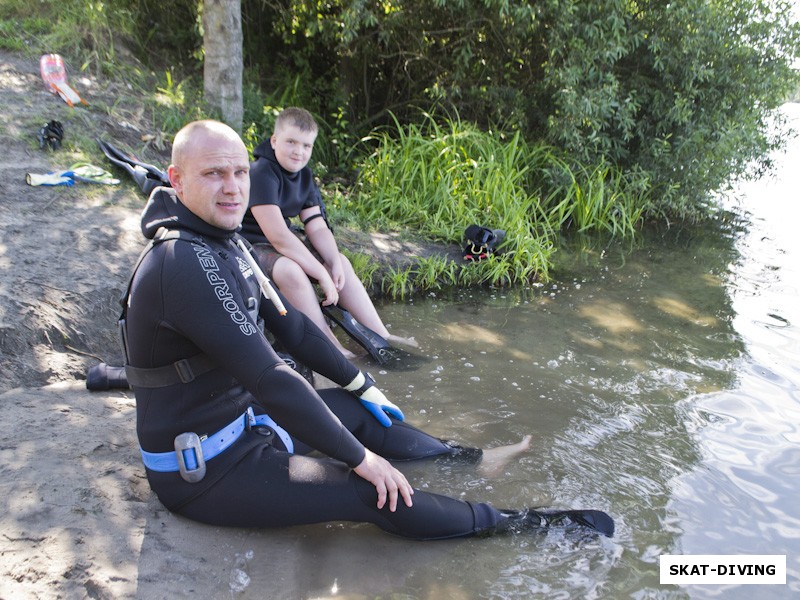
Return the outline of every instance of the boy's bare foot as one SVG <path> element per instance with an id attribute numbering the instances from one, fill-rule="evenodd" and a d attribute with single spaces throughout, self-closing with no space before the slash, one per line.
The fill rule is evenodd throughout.
<path id="1" fill-rule="evenodd" d="M 489 477 L 494 477 L 498 476 L 512 458 L 514 458 L 524 453 L 529 449 L 531 440 L 531 435 L 526 435 L 520 442 L 513 444 L 490 449 L 484 449 L 482 460 L 478 468 L 482 476 Z"/>
<path id="2" fill-rule="evenodd" d="M 402 345 L 408 347 L 415 348 L 419 348 L 419 344 L 414 337 L 403 337 L 392 334 L 388 334 L 390 335 L 385 339 L 391 344 L 395 344 Z"/>

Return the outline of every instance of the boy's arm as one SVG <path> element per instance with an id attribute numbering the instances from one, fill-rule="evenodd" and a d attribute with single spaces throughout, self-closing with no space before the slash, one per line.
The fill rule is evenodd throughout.
<path id="1" fill-rule="evenodd" d="M 279 206 L 274 205 L 258 205 L 250 208 L 253 215 L 270 244 L 281 254 L 297 263 L 310 278 L 317 280 L 325 296 L 325 305 L 338 303 L 338 291 L 327 270 L 311 253 L 308 249 L 286 225 Z M 313 219 L 323 221 L 322 219 Z"/>
<path id="2" fill-rule="evenodd" d="M 324 218 L 315 217 L 321 213 L 320 207 L 316 206 L 302 210 L 299 216 L 304 223 L 305 233 L 312 245 L 319 254 L 328 270 L 337 290 L 341 290 L 345 282 L 340 253 L 335 239 Z"/>

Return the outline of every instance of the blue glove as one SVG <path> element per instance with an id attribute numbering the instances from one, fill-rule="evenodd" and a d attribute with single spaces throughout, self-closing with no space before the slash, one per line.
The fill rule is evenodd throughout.
<path id="1" fill-rule="evenodd" d="M 400 421 L 404 421 L 404 416 L 401 410 L 393 403 L 387 399 L 383 392 L 376 387 L 374 380 L 369 373 L 360 373 L 345 389 L 355 394 L 363 406 L 385 427 L 391 427 L 391 421 L 390 416 Z M 358 384 L 363 380 L 363 384 L 359 385 Z"/>

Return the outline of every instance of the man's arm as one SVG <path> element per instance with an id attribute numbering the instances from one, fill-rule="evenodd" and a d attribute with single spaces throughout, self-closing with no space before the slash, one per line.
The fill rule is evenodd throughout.
<path id="1" fill-rule="evenodd" d="M 261 406 L 293 436 L 326 454 L 355 466 L 363 460 L 364 450 L 360 443 L 348 432 L 309 384 L 280 360 L 263 334 L 247 314 L 248 299 L 241 294 L 250 287 L 241 285 L 241 273 L 233 255 L 225 258 L 211 250 L 183 242 L 172 242 L 176 245 L 173 253 L 160 252 L 162 263 L 147 261 L 153 272 L 149 279 L 164 283 L 152 294 L 164 308 L 164 315 L 175 334 L 191 342 L 197 350 L 208 355 L 226 372 L 251 392 Z M 191 386 L 203 386 L 201 381 L 197 380 L 188 384 L 186 395 L 191 398 Z"/>

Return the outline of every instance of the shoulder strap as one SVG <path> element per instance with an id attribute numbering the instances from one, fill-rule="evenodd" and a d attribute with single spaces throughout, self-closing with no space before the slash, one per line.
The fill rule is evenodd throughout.
<path id="1" fill-rule="evenodd" d="M 130 366 L 127 339 L 127 311 L 133 279 L 144 258 L 157 244 L 170 240 L 181 240 L 206 245 L 204 240 L 198 236 L 182 230 L 171 230 L 161 226 L 157 231 L 155 236 L 145 247 L 140 254 L 130 275 L 125 293 L 119 300 L 122 310 L 119 320 L 119 326 L 125 359 L 125 366 L 128 383 L 133 387 L 147 387 L 151 388 L 164 387 L 180 383 L 187 383 L 199 376 L 214 369 L 217 365 L 208 355 L 201 353 L 186 359 L 182 359 L 169 365 L 153 368 L 139 368 Z"/>
<path id="2" fill-rule="evenodd" d="M 133 280 L 137 271 L 145 257 L 153 247 L 162 242 L 175 239 L 193 242 L 203 245 L 205 245 L 204 241 L 200 236 L 194 235 L 182 230 L 171 230 L 161 226 L 156 232 L 154 238 L 150 240 L 140 254 L 135 263 L 128 281 L 125 293 L 118 299 L 122 309 L 122 318 L 126 317 L 128 303 Z"/>

